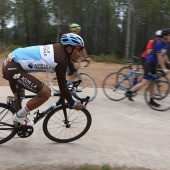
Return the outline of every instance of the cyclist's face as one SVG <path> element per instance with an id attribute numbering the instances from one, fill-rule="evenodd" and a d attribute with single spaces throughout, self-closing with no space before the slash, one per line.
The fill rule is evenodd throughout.
<path id="1" fill-rule="evenodd" d="M 78 59 L 81 55 L 81 53 L 83 49 L 83 47 L 71 47 L 74 48 L 73 52 L 70 57 L 71 57 L 71 60 L 75 61 L 79 60 Z"/>
<path id="2" fill-rule="evenodd" d="M 70 28 L 70 32 L 72 33 L 79 34 L 80 31 L 76 28 Z"/>

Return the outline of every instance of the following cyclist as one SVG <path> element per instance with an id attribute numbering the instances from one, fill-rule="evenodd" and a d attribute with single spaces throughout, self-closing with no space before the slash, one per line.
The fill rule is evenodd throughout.
<path id="1" fill-rule="evenodd" d="M 144 65 L 146 58 L 146 57 L 153 49 L 153 47 L 156 41 L 161 39 L 162 37 L 162 30 L 157 30 L 155 33 L 155 38 L 148 41 L 146 45 L 145 44 L 145 48 L 141 55 L 142 59 L 142 65 L 144 69 Z"/>
<path id="2" fill-rule="evenodd" d="M 69 82 L 73 82 L 79 68 L 80 68 L 79 65 L 78 61 L 74 62 L 75 61 L 71 61 L 68 65 L 68 71 L 67 69 L 68 73 L 68 77 L 69 75 L 68 80 Z M 81 26 L 79 24 L 73 23 L 69 25 L 70 31 L 72 33 L 78 34 L 79 35 L 81 30 Z M 89 61 L 90 61 L 90 59 L 87 54 L 87 52 L 85 48 L 84 47 L 82 51 L 81 51 L 79 59 L 81 59 L 79 60 L 85 59 Z"/>
<path id="3" fill-rule="evenodd" d="M 34 122 L 29 120 L 26 115 L 31 111 L 37 108 L 47 101 L 51 95 L 51 91 L 49 87 L 38 79 L 27 73 L 30 72 L 52 71 L 56 72 L 58 82 L 60 90 L 62 95 L 68 102 L 70 106 L 76 110 L 79 110 L 85 107 L 81 102 L 77 102 L 73 100 L 71 93 L 67 86 L 66 76 L 67 64 L 70 60 L 77 61 L 81 52 L 84 47 L 84 42 L 82 38 L 78 35 L 73 33 L 69 33 L 67 34 L 63 34 L 61 38 L 61 43 L 47 45 L 33 46 L 22 48 L 18 48 L 8 55 L 8 58 L 4 61 L 2 69 L 3 77 L 4 78 L 9 81 L 10 87 L 15 97 L 17 97 L 16 90 L 16 85 L 18 85 L 20 91 L 20 95 L 25 94 L 25 89 L 37 94 L 34 98 L 30 99 L 27 103 L 26 106 L 19 110 L 19 106 L 15 107 L 17 111 L 15 115 L 14 113 L 13 120 L 14 122 L 18 122 L 23 125 L 28 126 L 33 126 Z"/>
<path id="4" fill-rule="evenodd" d="M 167 74 L 169 71 L 166 67 L 165 63 L 170 63 L 167 55 L 167 52 L 169 48 L 170 38 L 170 28 L 168 28 L 162 30 L 162 39 L 155 42 L 154 47 L 153 45 L 153 50 L 147 55 L 146 60 L 144 64 L 144 76 L 142 81 L 134 86 L 128 91 L 125 94 L 131 102 L 132 101 L 133 101 L 132 95 L 133 97 L 133 92 L 137 91 L 138 90 L 149 83 L 150 80 L 152 80 L 152 75 L 157 73 L 156 72 L 157 64 L 159 64 L 165 74 Z M 156 107 L 158 107 L 161 105 L 154 101 L 154 97 L 153 92 L 152 90 L 150 101 L 150 104 Z"/>

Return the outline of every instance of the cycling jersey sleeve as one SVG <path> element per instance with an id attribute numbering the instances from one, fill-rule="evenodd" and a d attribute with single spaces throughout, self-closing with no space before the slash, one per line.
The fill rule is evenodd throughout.
<path id="1" fill-rule="evenodd" d="M 170 46 L 162 41 L 157 41 L 154 45 L 154 49 L 156 53 L 161 53 L 162 55 L 166 55 L 169 47 Z"/>

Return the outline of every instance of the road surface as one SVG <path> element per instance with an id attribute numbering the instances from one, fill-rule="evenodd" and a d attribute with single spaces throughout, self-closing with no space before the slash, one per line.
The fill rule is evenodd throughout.
<path id="1" fill-rule="evenodd" d="M 92 125 L 89 131 L 80 139 L 71 143 L 63 144 L 55 143 L 51 141 L 43 134 L 42 125 L 42 120 L 34 126 L 34 133 L 28 138 L 22 139 L 16 136 L 16 137 L 6 143 L 0 145 L 0 170 L 19 169 L 19 167 L 25 167 L 32 166 L 36 167 L 47 166 L 67 165 L 72 164 L 76 165 L 85 164 L 85 163 L 99 165 L 104 164 L 117 165 L 131 167 L 141 167 L 150 168 L 156 170 L 170 170 L 170 111 L 162 112 L 158 112 L 150 109 L 146 104 L 142 95 L 138 95 L 135 99 L 135 102 L 131 102 L 126 99 L 118 102 L 112 101 L 105 97 L 101 89 L 98 89 L 98 94 L 96 98 L 93 102 L 89 103 L 87 108 L 90 112 L 92 116 Z M 5 86 L 1 86 L 0 89 L 1 102 L 6 102 L 6 95 L 11 95 L 9 87 Z M 39 109 L 42 110 L 46 108 L 56 100 L 54 96 Z"/>

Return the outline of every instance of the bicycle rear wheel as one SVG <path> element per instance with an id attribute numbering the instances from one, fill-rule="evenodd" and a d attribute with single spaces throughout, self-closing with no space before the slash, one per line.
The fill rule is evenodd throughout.
<path id="1" fill-rule="evenodd" d="M 128 74 L 131 70 L 132 69 L 132 65 L 127 65 L 123 67 L 118 70 L 118 72 L 124 74 L 124 75 Z"/>
<path id="2" fill-rule="evenodd" d="M 126 98 L 125 93 L 127 91 L 132 87 L 131 81 L 128 79 L 124 79 L 125 77 L 125 75 L 121 73 L 117 72 L 113 72 L 115 73 L 112 73 L 106 76 L 103 82 L 103 86 L 102 84 L 104 94 L 110 99 L 115 101 L 124 100 L 122 99 Z"/>
<path id="3" fill-rule="evenodd" d="M 80 80 L 82 81 L 78 87 L 79 91 L 80 90 L 82 91 L 77 93 L 77 94 L 80 98 L 84 98 L 88 96 L 90 97 L 89 101 L 90 101 L 94 100 L 97 95 L 97 86 L 95 82 L 92 77 L 91 77 L 88 75 L 84 73 L 79 73 L 75 79 L 76 82 L 76 80 Z"/>
<path id="4" fill-rule="evenodd" d="M 165 111 L 170 109 L 170 97 L 169 93 L 170 89 L 170 83 L 166 81 L 157 79 L 153 81 L 152 81 L 148 86 L 145 91 L 144 95 L 145 97 L 145 101 L 147 102 L 148 106 L 152 108 L 153 110 L 160 111 Z M 154 98 L 155 102 L 156 102 L 161 105 L 158 107 L 154 106 L 150 104 L 150 89 L 152 89 L 154 93 Z"/>
<path id="5" fill-rule="evenodd" d="M 17 132 L 13 123 L 12 117 L 15 112 L 16 112 L 14 108 L 4 103 L 0 103 L 0 144 L 4 143 L 8 141 L 15 136 L 16 132 Z"/>
<path id="6" fill-rule="evenodd" d="M 68 105 L 66 109 L 67 111 L 67 120 L 69 121 L 65 121 L 63 110 L 62 106 L 60 106 L 46 116 L 43 123 L 43 129 L 44 133 L 50 140 L 61 143 L 66 143 L 74 141 L 82 137 L 89 129 L 91 125 L 92 120 L 89 111 L 84 108 L 82 110 L 78 111 L 68 108 Z"/>

